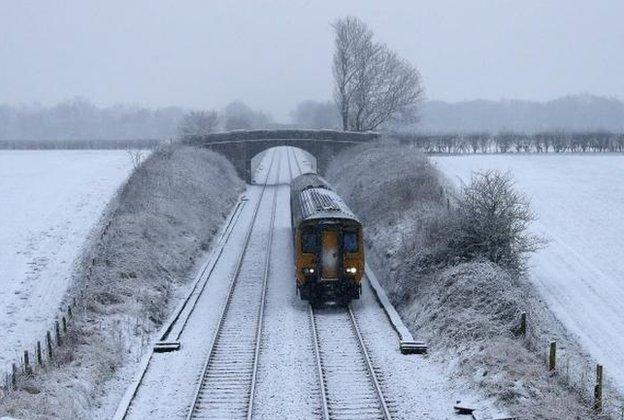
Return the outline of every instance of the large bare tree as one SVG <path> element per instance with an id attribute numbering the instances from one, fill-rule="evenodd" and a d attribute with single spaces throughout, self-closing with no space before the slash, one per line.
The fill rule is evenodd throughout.
<path id="1" fill-rule="evenodd" d="M 423 91 L 419 73 L 413 65 L 400 57 L 386 45 L 374 41 L 372 32 L 365 23 L 357 18 L 349 16 L 331 23 L 335 33 L 335 48 L 333 60 L 334 88 L 334 97 L 341 116 L 343 129 L 357 131 L 373 130 L 399 115 L 404 119 L 406 114 L 414 112 L 417 104 L 422 97 Z"/>

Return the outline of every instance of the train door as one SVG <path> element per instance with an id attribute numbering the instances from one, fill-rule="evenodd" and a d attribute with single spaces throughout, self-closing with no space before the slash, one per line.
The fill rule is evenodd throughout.
<path id="1" fill-rule="evenodd" d="M 336 230 L 323 229 L 322 234 L 322 247 L 321 252 L 322 274 L 323 279 L 338 279 L 339 261 L 339 232 Z"/>

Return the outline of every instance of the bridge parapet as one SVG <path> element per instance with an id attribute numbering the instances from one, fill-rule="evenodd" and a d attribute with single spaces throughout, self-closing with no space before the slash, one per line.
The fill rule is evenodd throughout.
<path id="1" fill-rule="evenodd" d="M 205 144 L 254 140 L 308 140 L 335 141 L 359 143 L 367 142 L 375 140 L 379 137 L 379 133 L 375 132 L 350 132 L 333 130 L 297 129 L 279 129 L 271 130 L 259 129 L 257 130 L 236 130 L 224 132 L 211 133 L 203 135 L 191 135 L 184 137 L 183 142 L 190 144 L 201 145 Z"/>
<path id="2" fill-rule="evenodd" d="M 302 149 L 316 157 L 320 171 L 324 170 L 325 166 L 331 158 L 345 148 L 360 144 L 374 141 L 379 138 L 379 133 L 373 132 L 348 132 L 333 130 L 289 129 L 263 130 L 239 130 L 201 135 L 191 135 L 183 137 L 182 142 L 186 144 L 209 148 L 226 156 L 234 165 L 242 178 L 251 181 L 251 159 L 255 156 L 268 148 L 280 146 L 293 146 Z"/>

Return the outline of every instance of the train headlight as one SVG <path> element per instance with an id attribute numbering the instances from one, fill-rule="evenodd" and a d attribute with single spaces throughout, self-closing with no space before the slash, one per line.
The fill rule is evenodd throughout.
<path id="1" fill-rule="evenodd" d="M 311 275 L 315 273 L 315 269 L 313 268 L 304 268 L 303 271 L 305 275 Z"/>
<path id="2" fill-rule="evenodd" d="M 356 274 L 357 272 L 357 268 L 355 267 L 350 267 L 346 269 L 346 272 L 349 274 Z"/>

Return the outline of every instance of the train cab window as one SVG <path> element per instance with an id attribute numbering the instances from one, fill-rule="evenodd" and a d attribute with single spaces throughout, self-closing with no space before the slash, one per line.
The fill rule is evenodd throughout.
<path id="1" fill-rule="evenodd" d="M 302 252 L 305 253 L 315 253 L 318 247 L 318 235 L 312 230 L 308 229 L 303 231 L 301 236 Z"/>
<path id="2" fill-rule="evenodd" d="M 357 232 L 343 232 L 342 239 L 343 252 L 352 253 L 358 252 L 358 237 Z"/>

